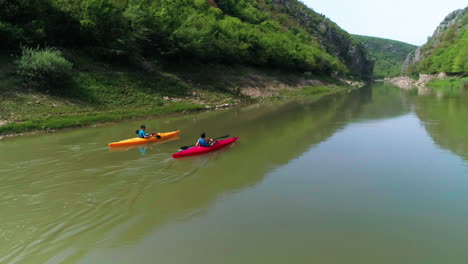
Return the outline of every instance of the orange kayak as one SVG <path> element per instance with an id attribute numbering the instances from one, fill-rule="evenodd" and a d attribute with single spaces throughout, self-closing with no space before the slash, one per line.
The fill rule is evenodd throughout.
<path id="1" fill-rule="evenodd" d="M 120 141 L 111 143 L 108 144 L 109 147 L 118 147 L 134 145 L 142 144 L 164 140 L 176 136 L 181 132 L 179 131 L 174 131 L 172 132 L 163 133 L 159 133 L 157 134 L 161 137 L 160 138 L 154 137 L 146 138 L 141 138 L 137 137 Z"/>

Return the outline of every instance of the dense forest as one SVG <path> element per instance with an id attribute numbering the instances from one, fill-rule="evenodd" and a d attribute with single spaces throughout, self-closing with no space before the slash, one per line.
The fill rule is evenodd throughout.
<path id="1" fill-rule="evenodd" d="M 417 46 L 402 42 L 393 40 L 367 36 L 353 35 L 357 39 L 362 42 L 369 52 L 370 56 L 375 60 L 374 73 L 374 78 L 396 77 L 401 75 L 402 70 L 402 66 L 408 54 L 416 50 Z"/>
<path id="2" fill-rule="evenodd" d="M 468 7 L 464 9 L 455 11 L 448 15 L 435 31 L 432 37 L 430 37 L 427 43 L 409 55 L 408 59 L 405 66 L 407 74 L 426 73 L 436 73 L 441 72 L 468 75 Z"/>
<path id="3" fill-rule="evenodd" d="M 361 44 L 327 18 L 314 12 L 298 1 L 292 0 L 149 0 L 0 0 L 0 48 L 5 51 L 20 53 L 20 47 L 55 47 L 85 51 L 89 56 L 108 61 L 121 62 L 131 61 L 137 58 L 143 58 L 157 65 L 193 62 L 201 63 L 244 64 L 253 66 L 282 68 L 327 75 L 334 74 L 362 79 L 370 78 L 372 74 L 372 64 Z"/>
<path id="4" fill-rule="evenodd" d="M 372 79 L 373 63 L 362 44 L 323 15 L 316 13 L 297 0 L 53 0 L 0 0 L 0 111 L 0 134 L 78 126 L 172 112 L 193 111 L 265 98 L 288 96 L 286 89 L 292 94 L 310 93 L 316 96 L 343 91 L 342 82 Z"/>

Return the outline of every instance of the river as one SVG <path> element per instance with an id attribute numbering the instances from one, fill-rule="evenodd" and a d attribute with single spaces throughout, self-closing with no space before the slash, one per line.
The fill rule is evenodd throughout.
<path id="1" fill-rule="evenodd" d="M 372 87 L 320 99 L 297 99 L 292 101 L 257 104 L 225 110 L 181 115 L 64 131 L 57 133 L 25 136 L 0 140 L 0 263 L 165 263 L 217 264 L 260 263 L 343 263 L 378 264 L 411 263 L 466 263 L 468 234 L 468 97 L 466 92 L 445 95 L 403 91 L 395 87 L 378 83 Z M 225 150 L 198 157 L 175 160 L 170 157 L 180 146 L 193 144 L 202 130 L 212 137 L 228 134 L 239 137 L 239 141 Z M 142 122 L 151 130 L 157 129 L 163 131 L 182 130 L 180 137 L 172 141 L 127 149 L 109 150 L 106 143 L 131 137 Z"/>

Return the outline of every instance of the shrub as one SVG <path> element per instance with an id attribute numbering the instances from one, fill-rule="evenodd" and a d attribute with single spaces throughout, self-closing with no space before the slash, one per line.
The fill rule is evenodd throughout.
<path id="1" fill-rule="evenodd" d="M 17 61 L 17 72 L 22 78 L 25 84 L 25 85 L 36 88 L 48 90 L 57 90 L 69 80 L 71 76 L 72 64 L 62 56 L 62 54 L 59 50 L 48 48 L 42 50 L 29 48 L 23 48 L 21 57 Z"/>
<path id="2" fill-rule="evenodd" d="M 312 72 L 304 72 L 304 77 L 307 79 L 312 79 L 314 76 Z"/>

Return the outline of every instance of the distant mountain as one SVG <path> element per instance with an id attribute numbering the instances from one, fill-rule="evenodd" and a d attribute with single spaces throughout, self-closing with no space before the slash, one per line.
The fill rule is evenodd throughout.
<path id="1" fill-rule="evenodd" d="M 451 13 L 443 20 L 427 43 L 420 47 L 415 51 L 409 54 L 404 65 L 404 72 L 409 74 L 424 73 L 437 73 L 441 72 L 468 75 L 468 7 L 465 8 L 457 10 Z"/>
<path id="2" fill-rule="evenodd" d="M 394 77 L 399 76 L 401 73 L 402 66 L 409 52 L 414 52 L 417 48 L 417 46 L 410 44 L 398 41 L 388 39 L 366 36 L 357 35 L 353 35 L 353 37 L 360 41 L 368 50 L 371 57 L 375 60 L 374 73 L 374 78 Z"/>

